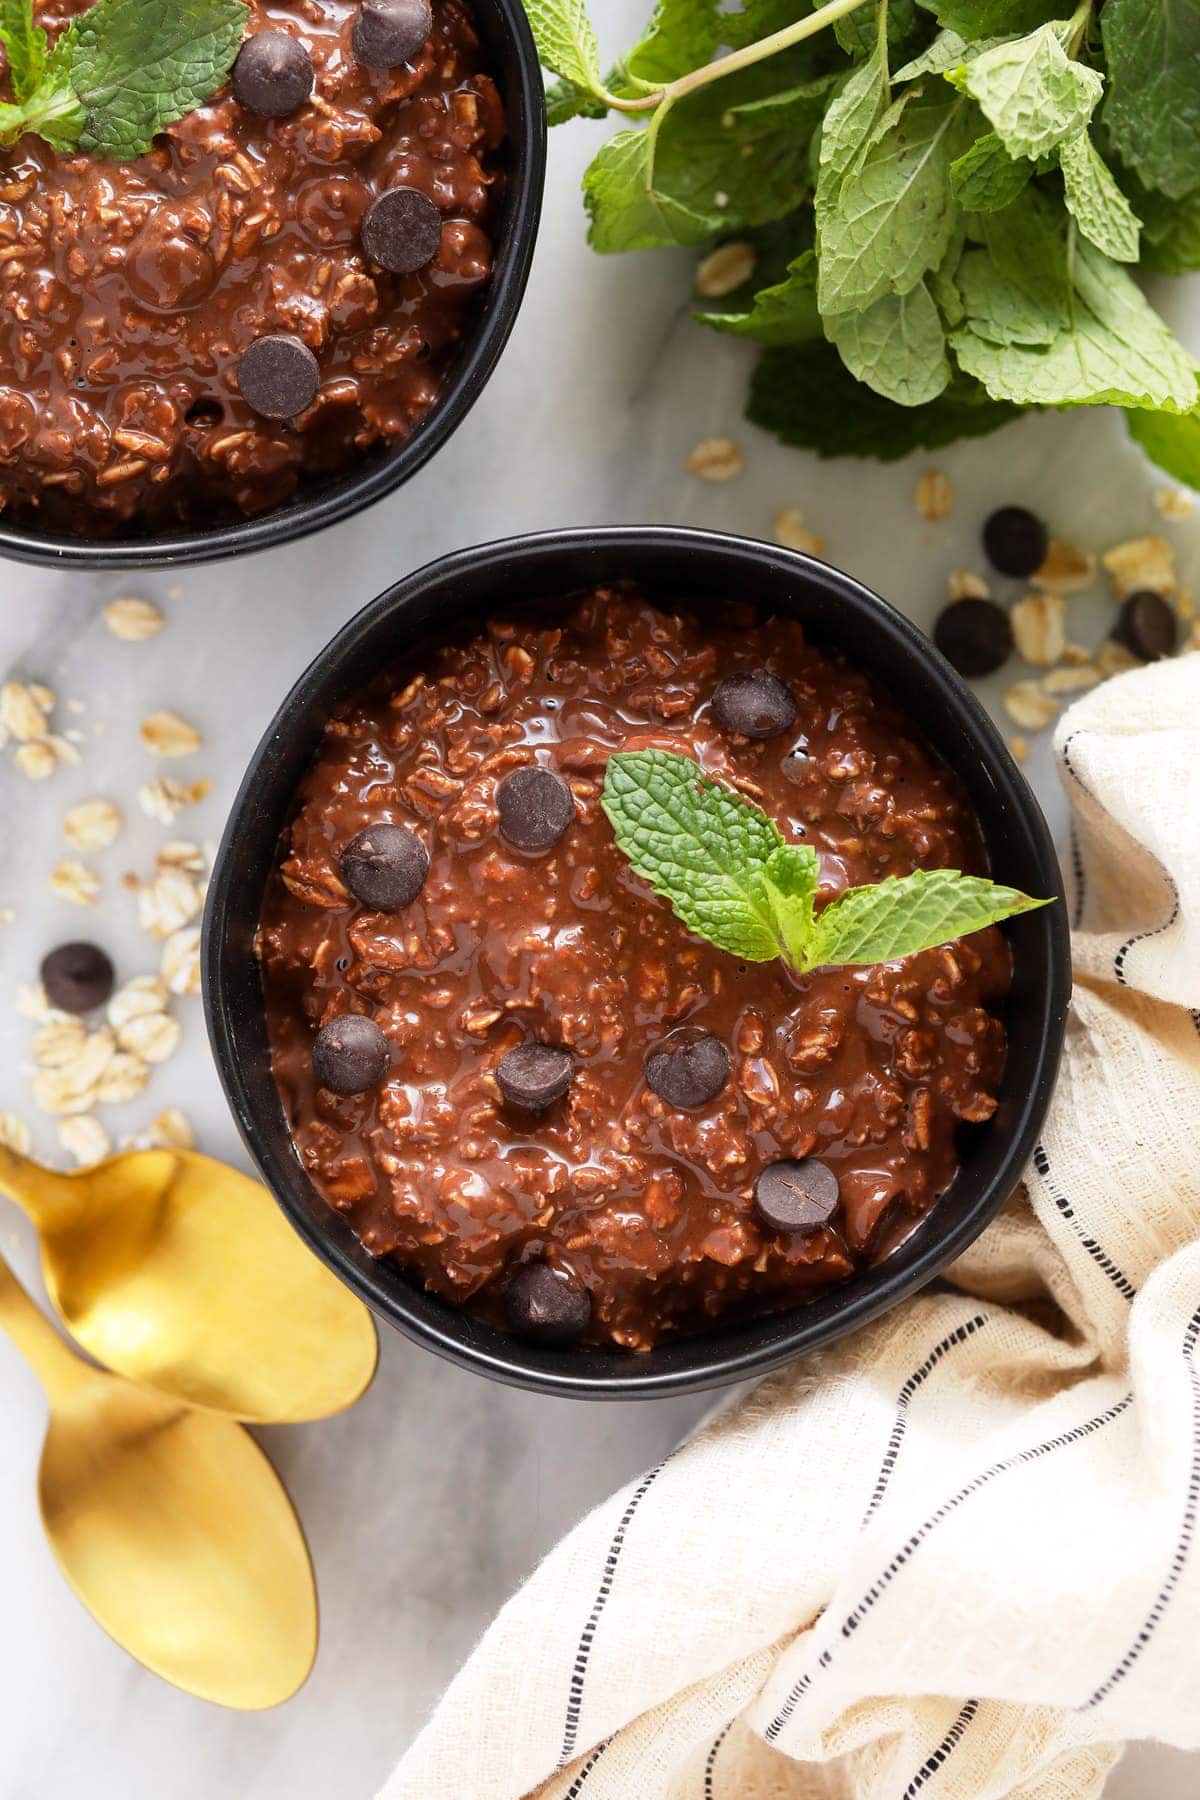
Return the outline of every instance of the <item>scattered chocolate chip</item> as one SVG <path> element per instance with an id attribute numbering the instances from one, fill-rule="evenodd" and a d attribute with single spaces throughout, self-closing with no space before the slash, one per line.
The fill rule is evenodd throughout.
<path id="1" fill-rule="evenodd" d="M 984 549 L 993 566 L 1001 573 L 1018 578 L 1030 577 L 1044 562 L 1049 548 L 1049 539 L 1046 527 L 1034 514 L 1021 506 L 1005 506 L 993 512 L 986 521 L 982 533 Z"/>
<path id="2" fill-rule="evenodd" d="M 425 194 L 415 188 L 399 186 L 380 194 L 366 210 L 361 223 L 361 241 L 366 255 L 383 269 L 396 274 L 412 273 L 428 265 L 440 248 L 442 220 L 439 210 Z"/>
<path id="3" fill-rule="evenodd" d="M 352 31 L 352 52 L 359 64 L 378 69 L 389 69 L 411 61 L 427 40 L 432 29 L 432 12 L 428 0 L 362 0 Z"/>
<path id="4" fill-rule="evenodd" d="M 312 1067 L 320 1085 L 342 1095 L 362 1093 L 378 1085 L 389 1066 L 389 1044 L 383 1032 L 373 1021 L 360 1014 L 347 1014 L 329 1022 L 317 1032 L 312 1051 Z"/>
<path id="5" fill-rule="evenodd" d="M 1174 610 L 1160 594 L 1149 590 L 1140 590 L 1128 596 L 1122 606 L 1112 636 L 1143 662 L 1150 662 L 1174 655 L 1178 642 L 1178 621 Z"/>
<path id="6" fill-rule="evenodd" d="M 534 851 L 547 849 L 557 842 L 574 822 L 576 815 L 574 798 L 566 781 L 557 772 L 538 766 L 526 766 L 514 770 L 499 783 L 497 793 L 500 832 L 506 840 L 517 848 Z"/>
<path id="7" fill-rule="evenodd" d="M 53 1007 L 72 1014 L 85 1014 L 104 1004 L 112 995 L 115 979 L 113 964 L 105 952 L 90 942 L 79 941 L 64 944 L 49 953 L 41 963 L 40 976 L 47 1001 Z"/>
<path id="8" fill-rule="evenodd" d="M 755 1184 L 755 1209 L 759 1219 L 768 1229 L 778 1232 L 811 1232 L 826 1224 L 833 1214 L 839 1202 L 839 1183 L 828 1165 L 811 1158 L 800 1160 L 784 1160 L 768 1165 L 759 1175 Z"/>
<path id="9" fill-rule="evenodd" d="M 588 1328 L 592 1310 L 590 1294 L 563 1272 L 542 1261 L 532 1261 L 518 1269 L 505 1289 L 505 1309 L 509 1327 L 514 1333 L 547 1345 L 565 1347 L 576 1343 Z"/>
<path id="10" fill-rule="evenodd" d="M 528 1041 L 507 1052 L 496 1066 L 496 1079 L 504 1097 L 509 1103 L 531 1111 L 542 1111 L 564 1096 L 570 1088 L 575 1064 L 570 1053 L 561 1047 Z"/>
<path id="11" fill-rule="evenodd" d="M 299 338 L 285 334 L 270 334 L 254 340 L 241 355 L 238 367 L 238 382 L 242 397 L 259 416 L 274 419 L 290 419 L 304 411 L 316 397 L 320 384 L 320 369 L 315 355 Z"/>
<path id="12" fill-rule="evenodd" d="M 242 107 L 260 116 L 279 117 L 292 113 L 310 98 L 314 84 L 314 71 L 309 51 L 299 39 L 288 32 L 277 30 L 257 33 L 243 42 L 233 67 L 232 84 L 234 97 Z"/>
<path id="13" fill-rule="evenodd" d="M 720 682 L 712 696 L 712 709 L 723 730 L 756 739 L 764 739 L 780 735 L 794 724 L 798 711 L 798 705 L 792 691 L 777 677 L 764 668 L 733 674 Z"/>
<path id="14" fill-rule="evenodd" d="M 1001 667 L 1013 650 L 1013 634 L 1008 614 L 992 600 L 969 597 L 952 602 L 940 614 L 934 627 L 934 643 L 959 674 L 975 679 L 988 675 Z"/>
<path id="15" fill-rule="evenodd" d="M 353 896 L 365 905 L 380 911 L 393 912 L 407 907 L 421 891 L 429 871 L 429 854 L 421 840 L 408 828 L 391 824 L 380 824 L 361 831 L 342 851 L 339 864 L 341 876 Z"/>
<path id="16" fill-rule="evenodd" d="M 646 1057 L 644 1067 L 646 1081 L 651 1090 L 669 1105 L 678 1108 L 693 1108 L 705 1106 L 720 1093 L 728 1080 L 731 1064 L 728 1048 L 718 1038 L 694 1026 L 682 1026 L 671 1032 Z"/>

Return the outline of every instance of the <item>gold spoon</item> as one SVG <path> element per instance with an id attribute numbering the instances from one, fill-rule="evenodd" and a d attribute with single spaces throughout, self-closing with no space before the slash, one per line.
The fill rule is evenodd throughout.
<path id="1" fill-rule="evenodd" d="M 186 1150 L 124 1152 L 78 1173 L 54 1173 L 0 1146 L 0 1190 L 22 1206 L 40 1233 L 43 1274 L 50 1299 L 76 1341 L 102 1365 L 188 1403 L 254 1422 L 295 1422 L 327 1416 L 353 1404 L 370 1384 L 379 1344 L 370 1312 L 321 1264 L 292 1230 L 264 1186 L 214 1160 Z"/>
<path id="2" fill-rule="evenodd" d="M 145 1667 L 192 1694 L 240 1710 L 259 1710 L 285 1701 L 302 1685 L 312 1667 L 317 1645 L 317 1605 L 313 1573 L 304 1536 L 282 1484 L 264 1454 L 240 1426 L 88 1366 L 70 1350 L 0 1259 L 0 1323 L 39 1377 L 52 1410 L 39 1471 L 39 1503 L 50 1546 L 71 1588 L 102 1628 Z"/>

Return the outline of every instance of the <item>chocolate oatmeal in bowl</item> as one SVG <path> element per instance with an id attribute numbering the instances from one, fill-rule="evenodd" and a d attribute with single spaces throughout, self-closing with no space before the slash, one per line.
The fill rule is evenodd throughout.
<path id="1" fill-rule="evenodd" d="M 541 181 L 541 113 L 529 111 L 536 64 L 517 0 L 204 0 L 198 9 L 163 0 L 152 29 L 163 37 L 198 10 L 209 33 L 197 53 L 217 70 L 135 137 L 81 102 L 64 140 L 34 95 L 0 153 L 0 546 L 14 554 L 122 562 L 202 557 L 295 535 L 362 505 L 410 473 L 450 431 L 482 386 L 514 318 L 528 264 Z M 44 88 L 64 55 L 85 101 L 87 38 L 131 31 L 140 0 L 34 0 L 48 50 Z"/>
<path id="2" fill-rule="evenodd" d="M 335 712 L 304 781 L 264 905 L 258 941 L 275 1082 L 303 1169 L 373 1257 L 393 1260 L 431 1293 L 538 1344 L 645 1353 L 672 1337 L 805 1303 L 890 1257 L 953 1185 L 966 1136 L 994 1118 L 1005 1062 L 1011 947 L 995 923 L 1030 903 L 988 883 L 985 843 L 965 789 L 879 684 L 790 619 L 732 600 L 713 611 L 618 581 L 524 613 L 503 611 L 475 634 L 421 647 Z M 991 904 L 960 934 L 950 913 L 894 931 L 902 898 L 958 890 Z"/>

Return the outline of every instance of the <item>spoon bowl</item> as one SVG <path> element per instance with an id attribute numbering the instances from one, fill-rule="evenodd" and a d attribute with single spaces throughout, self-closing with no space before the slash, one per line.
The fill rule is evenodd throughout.
<path id="1" fill-rule="evenodd" d="M 44 1278 L 50 1299 L 73 1337 L 102 1365 L 186 1404 L 253 1422 L 296 1422 L 328 1416 L 354 1404 L 373 1378 L 379 1346 L 371 1315 L 294 1236 L 261 1183 L 191 1150 L 129 1151 L 72 1174 L 53 1173 L 0 1148 L 0 1188 L 22 1206 L 39 1230 Z"/>

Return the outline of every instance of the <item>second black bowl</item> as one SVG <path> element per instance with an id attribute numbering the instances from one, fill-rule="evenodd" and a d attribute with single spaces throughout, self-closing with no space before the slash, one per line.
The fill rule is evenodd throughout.
<path id="1" fill-rule="evenodd" d="M 422 1290 L 393 1262 L 373 1259 L 312 1185 L 295 1152 L 274 1081 L 254 941 L 262 898 L 298 788 L 332 712 L 424 636 L 470 635 L 491 615 L 530 601 L 554 602 L 596 585 L 632 578 L 649 595 L 714 609 L 734 596 L 800 619 L 812 641 L 836 649 L 894 693 L 967 788 L 982 825 L 996 879 L 1038 896 L 1062 892 L 1057 860 L 1037 802 L 980 705 L 916 627 L 847 575 L 810 558 L 763 543 L 677 528 L 560 531 L 459 552 L 412 574 L 361 611 L 319 655 L 283 703 L 250 763 L 219 851 L 206 911 L 203 958 L 206 1013 L 218 1069 L 244 1139 L 292 1224 L 327 1264 L 374 1310 L 413 1339 L 464 1366 L 517 1385 L 575 1397 L 635 1398 L 703 1388 L 768 1371 L 869 1321 L 932 1279 L 978 1235 L 1006 1201 L 1034 1147 L 1051 1094 L 1062 1042 L 1070 979 L 1069 940 L 1062 901 L 1008 923 L 1015 977 L 1006 1006 L 1008 1054 L 996 1115 L 964 1145 L 962 1165 L 945 1197 L 889 1259 L 789 1310 L 664 1343 L 645 1355 L 546 1349 L 506 1335 Z"/>

